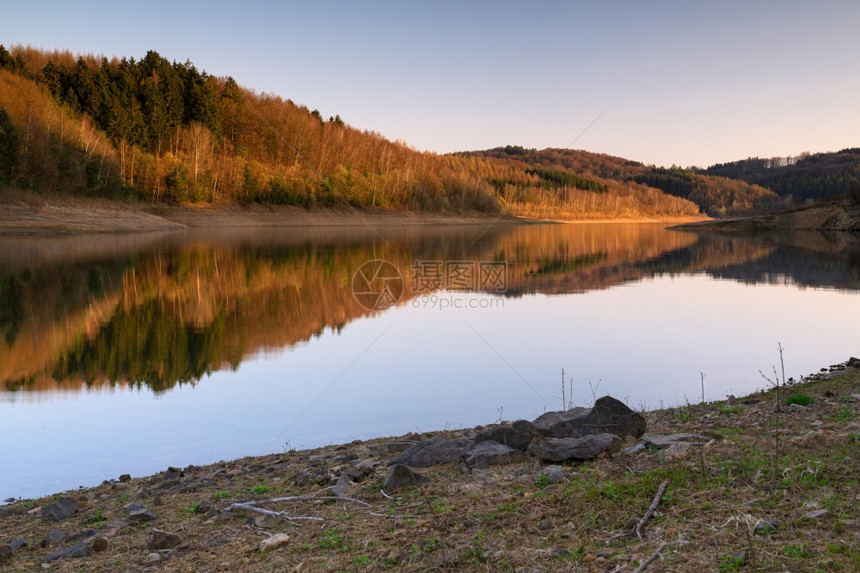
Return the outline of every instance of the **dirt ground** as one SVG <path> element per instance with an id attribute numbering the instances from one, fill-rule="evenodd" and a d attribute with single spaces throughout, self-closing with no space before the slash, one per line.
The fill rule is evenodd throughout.
<path id="1" fill-rule="evenodd" d="M 564 463 L 555 471 L 535 459 L 471 470 L 455 463 L 416 470 L 429 480 L 422 485 L 389 491 L 383 489 L 391 461 L 404 447 L 433 434 L 410 435 L 217 463 L 204 467 L 169 468 L 155 476 L 118 476 L 99 486 L 0 506 L 0 569 L 7 571 L 416 571 L 439 570 L 510 571 L 857 571 L 860 565 L 860 369 L 838 366 L 831 372 L 782 388 L 778 400 L 773 390 L 720 402 L 683 406 L 645 413 L 649 434 L 695 433 L 708 441 L 676 452 L 648 446 L 579 463 Z M 333 486 L 347 469 L 358 476 L 338 498 Z M 47 519 L 58 502 L 72 513 L 58 522 Z M 470 435 L 474 429 L 440 432 L 450 437 Z M 642 442 L 630 438 L 625 447 Z"/>

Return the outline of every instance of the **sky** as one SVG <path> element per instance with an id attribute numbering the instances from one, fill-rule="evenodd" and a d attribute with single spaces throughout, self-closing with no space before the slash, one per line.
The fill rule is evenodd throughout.
<path id="1" fill-rule="evenodd" d="M 179 1 L 27 0 L 2 7 L 0 43 L 140 59 L 151 49 L 172 61 L 190 61 L 213 76 L 232 76 L 239 84 L 258 92 L 270 92 L 320 111 L 324 117 L 337 115 L 357 129 L 373 131 L 421 150 L 443 153 L 511 145 L 580 149 L 619 156 L 656 165 L 703 166 L 750 157 L 774 157 L 860 146 L 860 8 L 858 0 L 582 1 L 324 1 Z"/>

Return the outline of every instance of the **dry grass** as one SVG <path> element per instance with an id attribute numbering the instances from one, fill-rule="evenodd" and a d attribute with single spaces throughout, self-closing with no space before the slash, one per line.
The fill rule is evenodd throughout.
<path id="1" fill-rule="evenodd" d="M 661 555 L 648 564 L 648 571 L 854 571 L 860 569 L 860 555 L 856 551 L 860 535 L 860 440 L 845 427 L 860 420 L 860 404 L 850 396 L 860 393 L 860 371 L 790 387 L 788 394 L 804 394 L 814 399 L 810 406 L 785 408 L 776 424 L 773 393 L 754 394 L 731 405 L 722 402 L 648 412 L 649 433 L 708 432 L 722 437 L 673 459 L 659 450 L 566 466 L 563 479 L 551 484 L 536 461 L 465 473 L 455 464 L 420 470 L 431 479 L 425 487 L 384 494 L 379 490 L 388 470 L 384 464 L 346 492 L 352 500 L 329 500 L 325 480 L 355 459 L 373 458 L 385 462 L 394 456 L 392 441 L 385 439 L 186 469 L 180 492 L 171 493 L 163 487 L 163 475 L 106 485 L 70 494 L 81 501 L 79 514 L 60 524 L 46 524 L 32 514 L 0 517 L 0 543 L 22 536 L 29 542 L 4 566 L 10 571 L 39 569 L 39 559 L 62 546 L 40 547 L 40 540 L 54 526 L 72 536 L 87 529 L 103 531 L 124 515 L 123 506 L 135 500 L 160 515 L 157 521 L 124 527 L 103 553 L 51 564 L 54 571 L 138 570 L 191 571 L 420 571 L 440 569 L 487 571 L 633 571 L 661 547 Z M 315 520 L 259 520 L 261 514 L 227 508 L 235 502 L 301 495 L 302 498 L 262 506 Z M 145 545 L 152 527 L 179 533 L 182 541 L 166 561 L 157 561 Z M 624 534 L 644 515 L 662 481 L 670 482 L 656 513 L 642 528 L 642 537 Z M 258 550 L 261 541 L 278 532 L 290 535 L 289 543 L 267 554 Z M 14 504 L 35 511 L 53 500 L 47 498 Z M 825 519 L 805 518 L 804 514 L 819 507 L 832 513 Z M 778 527 L 767 534 L 757 525 L 773 520 Z M 773 451 L 777 433 L 781 451 Z M 209 504 L 216 510 L 197 514 Z M 321 483 L 305 482 L 308 475 Z"/>

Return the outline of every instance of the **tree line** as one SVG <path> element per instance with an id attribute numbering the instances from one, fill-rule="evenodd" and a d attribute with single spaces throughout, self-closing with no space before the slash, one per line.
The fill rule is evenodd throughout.
<path id="1" fill-rule="evenodd" d="M 109 58 L 16 46 L 10 49 L 0 46 L 0 183 L 7 187 L 135 200 L 179 202 L 263 202 L 313 207 L 340 205 L 440 211 L 522 212 L 550 206 L 569 215 L 695 214 L 696 206 L 660 197 L 659 189 L 645 190 L 633 182 L 613 182 L 564 166 L 534 165 L 522 162 L 536 151 L 509 145 L 506 157 L 463 154 L 442 155 L 422 153 L 370 131 L 355 130 L 338 115 L 325 119 L 319 112 L 272 94 L 259 94 L 238 85 L 231 77 L 219 78 L 198 70 L 190 61 L 175 63 L 150 50 L 143 58 Z"/>

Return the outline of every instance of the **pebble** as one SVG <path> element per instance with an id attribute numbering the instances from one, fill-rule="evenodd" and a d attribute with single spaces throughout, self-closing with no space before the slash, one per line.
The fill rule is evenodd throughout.
<path id="1" fill-rule="evenodd" d="M 824 519 L 832 517 L 832 512 L 826 509 L 819 509 L 813 510 L 808 512 L 804 514 L 804 518 L 811 519 Z"/>
<path id="2" fill-rule="evenodd" d="M 259 551 L 262 553 L 267 553 L 279 548 L 289 542 L 290 536 L 283 533 L 279 533 L 261 542 Z"/>
<path id="3" fill-rule="evenodd" d="M 754 533 L 760 535 L 768 535 L 777 532 L 779 529 L 779 523 L 775 520 L 763 520 L 756 525 L 754 529 Z"/>

